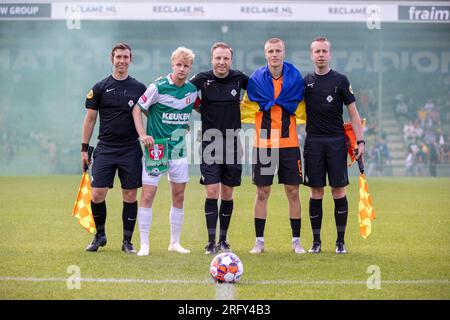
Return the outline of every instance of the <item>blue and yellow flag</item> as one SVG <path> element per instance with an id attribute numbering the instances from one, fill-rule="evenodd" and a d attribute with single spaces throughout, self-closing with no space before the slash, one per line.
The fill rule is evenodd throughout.
<path id="1" fill-rule="evenodd" d="M 257 102 L 250 101 L 246 91 L 240 106 L 241 110 L 241 122 L 249 124 L 255 124 L 255 119 L 256 113 L 260 111 L 260 108 Z M 296 121 L 297 124 L 306 124 L 306 109 L 304 100 L 302 100 L 297 106 L 295 113 Z"/>

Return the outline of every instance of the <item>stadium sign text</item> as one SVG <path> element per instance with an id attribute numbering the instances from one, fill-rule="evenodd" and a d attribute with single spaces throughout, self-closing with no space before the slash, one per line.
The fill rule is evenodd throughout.
<path id="1" fill-rule="evenodd" d="M 399 6 L 399 20 L 415 21 L 426 22 L 450 22 L 450 6 Z"/>
<path id="2" fill-rule="evenodd" d="M 241 6 L 240 8 L 240 12 L 244 14 L 248 14 L 265 15 L 269 14 L 272 15 L 292 15 L 293 11 L 291 7 L 268 6 Z"/>
<path id="3" fill-rule="evenodd" d="M 51 8 L 50 4 L 0 4 L 0 18 L 48 18 L 51 16 L 50 11 L 51 13 Z"/>
<path id="4" fill-rule="evenodd" d="M 202 6 L 193 6 L 187 5 L 183 6 L 169 5 L 156 5 L 152 7 L 152 12 L 157 13 L 175 13 L 180 14 L 178 13 L 189 14 L 204 14 L 205 12 L 204 7 Z"/>

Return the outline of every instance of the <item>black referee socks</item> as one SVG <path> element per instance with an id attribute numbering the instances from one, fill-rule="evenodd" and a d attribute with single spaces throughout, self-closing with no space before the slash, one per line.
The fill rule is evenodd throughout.
<path id="1" fill-rule="evenodd" d="M 216 234 L 216 229 L 218 217 L 218 199 L 208 199 L 208 197 L 205 201 L 205 205 L 204 209 L 205 211 L 206 223 L 208 234 L 208 241 L 211 242 L 215 242 Z"/>
<path id="2" fill-rule="evenodd" d="M 346 196 L 342 198 L 338 199 L 334 199 L 335 207 L 335 213 L 334 211 L 337 233 L 337 242 L 344 242 L 344 239 L 347 221 L 348 213 L 348 202 Z"/>
<path id="3" fill-rule="evenodd" d="M 322 203 L 322 199 L 314 199 L 310 198 L 309 203 L 309 212 L 312 229 L 313 237 L 313 241 L 316 242 L 321 242 L 321 238 L 320 237 L 322 221 L 323 214 Z"/>
<path id="4" fill-rule="evenodd" d="M 136 200 L 135 202 L 131 203 L 123 202 L 123 210 L 122 214 L 123 226 L 123 238 L 124 242 L 126 240 L 131 241 L 133 233 L 135 226 L 138 208 L 138 205 Z"/>
<path id="5" fill-rule="evenodd" d="M 220 227 L 220 234 L 219 241 L 226 240 L 227 236 L 227 231 L 229 227 L 230 222 L 233 210 L 233 200 L 221 200 L 219 215 Z"/>
<path id="6" fill-rule="evenodd" d="M 106 234 L 105 233 L 105 224 L 107 212 L 106 206 L 106 202 L 104 201 L 99 203 L 95 203 L 91 201 L 91 207 L 95 224 L 96 226 L 97 234 L 102 235 Z"/>

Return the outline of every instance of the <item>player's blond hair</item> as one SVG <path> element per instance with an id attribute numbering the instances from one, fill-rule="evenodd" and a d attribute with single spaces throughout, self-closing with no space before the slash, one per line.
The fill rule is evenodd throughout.
<path id="1" fill-rule="evenodd" d="M 284 49 L 285 49 L 285 44 L 283 40 L 279 38 L 271 38 L 267 40 L 264 45 L 264 49 L 265 51 L 268 44 L 281 43 Z"/>
<path id="2" fill-rule="evenodd" d="M 182 61 L 187 62 L 192 65 L 194 61 L 195 57 L 195 55 L 192 50 L 189 49 L 184 47 L 178 47 L 178 48 L 174 50 L 171 56 L 171 61 L 173 62 L 177 59 L 181 59 Z"/>

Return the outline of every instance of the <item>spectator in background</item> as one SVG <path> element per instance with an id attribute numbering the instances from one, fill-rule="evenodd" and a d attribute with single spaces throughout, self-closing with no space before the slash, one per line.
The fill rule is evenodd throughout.
<path id="1" fill-rule="evenodd" d="M 430 172 L 430 176 L 435 177 L 437 176 L 437 173 L 436 168 L 439 160 L 439 156 L 438 147 L 437 143 L 433 142 L 428 145 L 429 155 L 429 162 L 430 166 L 429 168 Z"/>
<path id="2" fill-rule="evenodd" d="M 435 107 L 433 102 L 431 98 L 425 103 L 425 104 L 423 108 L 426 112 L 428 112 L 432 111 Z"/>
<path id="3" fill-rule="evenodd" d="M 412 147 L 411 143 L 408 147 L 408 149 L 405 161 L 405 176 L 414 176 L 414 164 L 415 156 Z"/>
<path id="4" fill-rule="evenodd" d="M 399 94 L 395 97 L 396 104 L 395 111 L 397 121 L 404 123 L 407 119 L 408 121 L 408 107 L 403 98 L 403 95 Z"/>
<path id="5" fill-rule="evenodd" d="M 426 174 L 426 166 L 428 153 L 428 149 L 424 143 L 422 142 L 419 147 L 417 152 L 415 156 L 415 160 L 416 174 L 418 176 L 425 176 Z"/>
<path id="6" fill-rule="evenodd" d="M 423 134 L 423 130 L 421 126 L 419 121 L 417 119 L 414 124 L 413 139 L 416 140 L 422 138 Z"/>
<path id="7" fill-rule="evenodd" d="M 412 120 L 409 120 L 408 122 L 404 124 L 403 131 L 403 135 L 405 143 L 409 143 L 413 141 L 414 135 L 414 125 Z"/>

